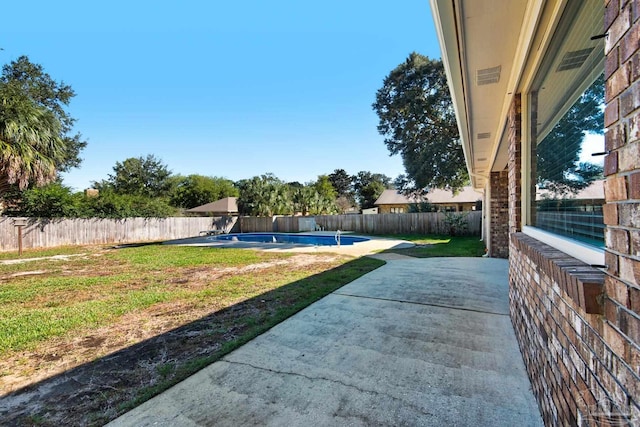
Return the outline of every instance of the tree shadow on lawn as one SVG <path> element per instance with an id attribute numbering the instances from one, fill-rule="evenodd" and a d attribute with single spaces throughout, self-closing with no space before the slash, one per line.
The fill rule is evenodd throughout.
<path id="1" fill-rule="evenodd" d="M 351 261 L 333 269 L 293 282 L 221 310 L 214 312 L 194 321 L 103 357 L 8 394 L 0 398 L 0 418 L 3 425 L 33 425 L 48 426 L 71 425 L 102 425 L 200 370 L 314 302 L 355 279 L 383 265 L 384 261 L 363 257 Z"/>

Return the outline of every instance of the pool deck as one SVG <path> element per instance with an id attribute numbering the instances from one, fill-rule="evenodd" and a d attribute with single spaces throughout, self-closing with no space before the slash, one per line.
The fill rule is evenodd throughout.
<path id="1" fill-rule="evenodd" d="M 189 246 L 200 246 L 226 248 L 250 249 L 276 252 L 279 251 L 309 253 L 337 253 L 354 256 L 361 256 L 374 254 L 389 249 L 395 249 L 406 248 L 414 246 L 412 243 L 402 240 L 368 236 L 362 236 L 369 238 L 369 241 L 357 243 L 350 245 L 315 246 L 309 245 L 277 243 L 262 243 L 231 241 L 219 241 L 213 236 L 201 236 L 185 239 L 172 240 L 162 243 L 167 244 Z M 323 236 L 334 236 L 336 231 L 320 231 L 316 232 L 305 232 L 304 234 Z M 360 235 L 344 232 L 343 235 L 356 236 Z"/>

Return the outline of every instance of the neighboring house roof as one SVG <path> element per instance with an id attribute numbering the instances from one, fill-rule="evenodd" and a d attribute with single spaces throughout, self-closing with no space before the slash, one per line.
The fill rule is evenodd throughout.
<path id="1" fill-rule="evenodd" d="M 374 203 L 374 205 L 382 205 L 403 204 L 416 203 L 417 199 L 414 197 L 408 197 L 403 194 L 397 190 L 393 189 L 388 189 L 383 191 L 383 193 L 379 197 Z"/>
<path id="2" fill-rule="evenodd" d="M 571 193 L 563 195 L 557 195 L 548 190 L 544 189 L 538 189 L 536 192 L 536 199 L 539 200 L 545 197 L 551 198 L 572 199 L 580 200 L 587 199 L 600 199 L 604 200 L 605 197 L 604 192 L 604 180 L 597 180 L 590 184 L 589 186 L 575 194 Z"/>
<path id="3" fill-rule="evenodd" d="M 238 213 L 237 201 L 237 197 L 227 197 L 211 203 L 210 203 L 186 210 L 186 212 L 203 213 Z"/>
<path id="4" fill-rule="evenodd" d="M 459 192 L 454 195 L 450 190 L 436 189 L 429 191 L 426 196 L 428 202 L 433 204 L 454 203 L 473 203 L 482 199 L 482 194 L 476 191 L 471 186 L 467 186 L 462 188 Z"/>
<path id="5" fill-rule="evenodd" d="M 428 192 L 424 198 L 417 198 L 413 196 L 408 197 L 396 190 L 385 190 L 373 205 L 386 205 L 418 203 L 422 201 L 427 201 L 434 204 L 459 203 L 473 203 L 482 199 L 482 195 L 468 185 L 455 195 L 450 190 L 434 189 Z"/>

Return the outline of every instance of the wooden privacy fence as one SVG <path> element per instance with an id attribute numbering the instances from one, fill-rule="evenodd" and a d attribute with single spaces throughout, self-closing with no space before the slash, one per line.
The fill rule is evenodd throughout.
<path id="1" fill-rule="evenodd" d="M 101 244 L 115 244 L 176 239 L 198 236 L 199 232 L 205 230 L 226 229 L 234 224 L 235 218 L 203 217 L 173 217 L 169 218 L 130 218 L 118 220 L 114 219 L 47 219 L 27 218 L 26 224 L 22 229 L 22 244 L 24 249 L 43 248 L 70 245 Z M 9 251 L 18 250 L 18 231 L 14 223 L 14 218 L 8 217 L 0 217 L 0 251 Z"/>
<path id="2" fill-rule="evenodd" d="M 410 233 L 425 234 L 450 234 L 450 223 L 447 219 L 447 215 L 451 216 L 462 215 L 466 226 L 460 234 L 469 235 L 480 235 L 481 229 L 482 211 L 471 211 L 471 212 L 444 214 L 446 213 L 417 213 L 395 214 L 357 215 L 331 215 L 315 216 L 315 223 L 324 230 L 339 230 L 367 234 L 406 234 Z M 304 218 L 308 221 L 309 217 L 242 217 L 239 229 L 243 232 L 296 232 L 309 230 L 308 223 L 300 220 Z"/>
<path id="3" fill-rule="evenodd" d="M 111 219 L 48 219 L 26 218 L 26 225 L 22 227 L 22 245 L 24 249 L 43 248 L 70 245 L 103 244 L 117 244 L 178 239 L 198 236 L 201 231 L 210 230 L 220 230 L 238 232 L 296 232 L 313 230 L 315 224 L 325 230 L 338 230 L 367 234 L 403 234 L 407 233 L 430 234 L 449 234 L 450 226 L 444 213 L 413 213 L 409 214 L 348 215 L 328 215 L 312 217 L 243 217 L 239 218 L 201 217 L 143 218 Z M 18 250 L 18 230 L 12 217 L 0 217 L 0 251 L 11 251 Z M 467 225 L 463 234 L 479 236 L 481 227 L 481 212 L 475 211 L 462 214 Z"/>

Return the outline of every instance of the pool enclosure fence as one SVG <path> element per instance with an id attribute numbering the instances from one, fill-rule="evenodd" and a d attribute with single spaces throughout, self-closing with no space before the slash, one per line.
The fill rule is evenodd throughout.
<path id="1" fill-rule="evenodd" d="M 181 239 L 198 236 L 204 231 L 218 230 L 224 232 L 290 232 L 311 231 L 315 229 L 330 231 L 340 230 L 366 234 L 450 234 L 452 224 L 456 226 L 455 233 L 462 235 L 480 235 L 482 213 L 477 211 L 460 214 L 427 213 L 364 215 L 327 215 L 311 217 L 189 217 L 102 219 L 98 218 L 78 219 L 59 219 L 25 218 L 19 222 L 13 217 L 0 217 L 0 251 L 18 251 L 18 230 L 21 228 L 23 249 L 45 248 L 70 245 L 117 244 Z M 20 228 L 17 223 L 25 223 Z"/>

